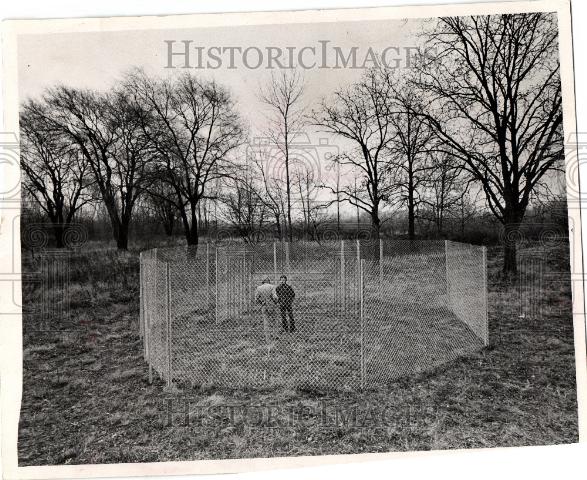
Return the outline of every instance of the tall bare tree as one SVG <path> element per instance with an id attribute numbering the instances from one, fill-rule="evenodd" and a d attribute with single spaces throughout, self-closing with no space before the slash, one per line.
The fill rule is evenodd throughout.
<path id="1" fill-rule="evenodd" d="M 235 164 L 229 155 L 243 143 L 243 128 L 230 93 L 216 82 L 203 80 L 186 73 L 172 81 L 153 78 L 139 70 L 128 75 L 126 81 L 126 89 L 133 94 L 144 132 L 156 153 L 158 161 L 166 173 L 160 178 L 169 184 L 174 193 L 173 197 L 168 199 L 174 203 L 182 223 L 187 244 L 196 247 L 199 242 L 198 217 L 198 206 L 203 199 L 217 197 L 212 188 L 218 180 L 229 176 L 234 172 Z"/>
<path id="2" fill-rule="evenodd" d="M 367 72 L 359 82 L 348 87 L 335 92 L 332 99 L 323 100 L 320 109 L 312 114 L 314 123 L 326 132 L 341 137 L 350 147 L 342 151 L 331 159 L 346 171 L 351 170 L 355 177 L 353 181 L 358 180 L 358 186 L 350 181 L 335 187 L 328 185 L 323 186 L 337 197 L 339 201 L 348 203 L 368 213 L 370 217 L 375 236 L 379 237 L 381 223 L 380 212 L 383 203 L 389 200 L 392 193 L 392 172 L 385 157 L 396 134 L 392 120 L 392 107 L 388 98 L 394 93 L 389 83 L 382 81 L 380 71 L 374 69 Z"/>
<path id="3" fill-rule="evenodd" d="M 277 233 L 277 238 L 283 240 L 283 226 L 286 215 L 287 203 L 286 186 L 279 175 L 275 175 L 270 171 L 271 165 L 271 151 L 263 146 L 248 149 L 248 159 L 254 172 L 259 176 L 262 183 L 262 187 L 259 196 L 260 201 L 262 201 L 272 216 L 275 222 Z"/>
<path id="4" fill-rule="evenodd" d="M 172 200 L 174 195 L 173 191 L 168 183 L 155 177 L 150 183 L 148 189 L 148 193 L 146 196 L 145 201 L 147 208 L 153 212 L 163 227 L 165 233 L 168 237 L 172 237 L 177 218 L 177 208 Z"/>
<path id="5" fill-rule="evenodd" d="M 108 118 L 112 129 L 117 137 L 111 149 L 111 160 L 109 166 L 99 163 L 95 174 L 101 178 L 106 178 L 114 172 L 106 183 L 108 190 L 113 191 L 115 199 L 114 203 L 119 205 L 120 216 L 118 220 L 120 224 L 117 242 L 119 248 L 126 249 L 128 244 L 128 235 L 134 207 L 139 197 L 145 193 L 152 180 L 149 174 L 156 158 L 156 153 L 145 134 L 132 97 L 127 90 L 120 88 L 110 93 L 107 98 Z"/>
<path id="6" fill-rule="evenodd" d="M 392 95 L 387 100 L 391 105 L 390 120 L 394 130 L 395 134 L 387 149 L 389 154 L 389 167 L 392 172 L 394 188 L 398 190 L 394 203 L 407 207 L 408 217 L 408 236 L 411 241 L 415 238 L 415 221 L 418 208 L 423 199 L 423 193 L 429 181 L 431 172 L 434 167 L 433 162 L 433 154 L 437 140 L 435 133 L 425 118 L 414 112 L 422 110 L 421 96 L 411 82 L 404 81 L 396 71 L 390 70 L 381 70 L 381 82 L 387 82 Z"/>
<path id="7" fill-rule="evenodd" d="M 225 187 L 221 196 L 225 218 L 229 224 L 235 229 L 240 237 L 247 243 L 253 243 L 262 238 L 262 233 L 267 220 L 268 210 L 265 204 L 260 198 L 260 191 L 259 186 L 254 177 L 254 173 L 244 167 L 238 177 L 224 179 Z"/>
<path id="8" fill-rule="evenodd" d="M 28 103 L 29 109 L 41 118 L 48 129 L 57 134 L 64 135 L 74 144 L 87 161 L 93 176 L 94 184 L 99 192 L 110 219 L 113 235 L 119 249 L 127 249 L 129 228 L 135 203 L 142 192 L 143 185 L 146 180 L 145 171 L 150 157 L 148 146 L 137 121 L 133 106 L 121 90 L 108 94 L 59 86 L 47 91 L 40 103 Z"/>
<path id="9" fill-rule="evenodd" d="M 315 172 L 305 160 L 294 162 L 292 174 L 292 180 L 296 186 L 299 197 L 299 203 L 302 209 L 303 225 L 304 234 L 312 234 L 315 217 L 319 210 L 313 199 L 313 195 L 318 187 L 315 177 Z"/>
<path id="10" fill-rule="evenodd" d="M 50 220 L 57 249 L 65 246 L 64 237 L 77 212 L 92 199 L 88 189 L 92 181 L 89 175 L 89 164 L 75 144 L 72 145 L 68 138 L 47 128 L 45 120 L 47 114 L 45 106 L 33 101 L 30 101 L 24 105 L 20 115 L 21 145 L 21 164 L 24 175 L 23 184 L 28 193 Z"/>
<path id="11" fill-rule="evenodd" d="M 472 179 L 463 169 L 460 161 L 446 153 L 442 152 L 433 156 L 432 162 L 433 166 L 428 179 L 422 199 L 422 203 L 425 210 L 422 216 L 435 225 L 437 236 L 443 236 L 446 219 L 458 218 L 464 205 L 463 197 L 468 193 Z"/>
<path id="12" fill-rule="evenodd" d="M 305 118 L 303 101 L 304 87 L 304 82 L 300 73 L 296 71 L 291 72 L 284 69 L 283 73 L 277 74 L 272 74 L 270 82 L 260 89 L 260 100 L 269 107 L 270 112 L 269 116 L 270 126 L 267 134 L 283 159 L 285 168 L 285 182 L 287 205 L 287 222 L 288 238 L 291 243 L 293 237 L 291 213 L 291 203 L 292 197 L 291 193 L 290 160 L 292 146 L 303 127 Z"/>
<path id="13" fill-rule="evenodd" d="M 452 154 L 458 157 L 467 171 L 480 183 L 491 211 L 504 227 L 504 273 L 516 272 L 516 239 L 532 194 L 548 172 L 560 165 L 563 155 L 561 91 L 559 72 L 556 14 L 548 13 L 527 13 L 502 15 L 442 18 L 426 35 L 428 46 L 435 48 L 438 55 L 420 62 L 418 84 L 427 94 L 428 110 L 425 115 Z"/>

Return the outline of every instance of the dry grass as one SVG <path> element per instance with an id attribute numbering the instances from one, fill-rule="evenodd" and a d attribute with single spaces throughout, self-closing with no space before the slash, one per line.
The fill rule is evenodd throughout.
<path id="1" fill-rule="evenodd" d="M 182 394 L 164 394 L 161 381 L 149 386 L 138 331 L 138 261 L 136 253 L 122 254 L 101 247 L 76 256 L 71 260 L 70 310 L 40 323 L 38 314 L 31 312 L 24 315 L 24 385 L 19 434 L 19 460 L 21 465 L 102 463 L 326 454 L 552 444 L 578 441 L 568 249 L 567 242 L 524 248 L 523 256 L 545 260 L 545 273 L 563 273 L 564 282 L 538 282 L 531 274 L 521 288 L 527 295 L 520 296 L 519 284 L 499 277 L 499 250 L 489 251 L 491 347 L 454 360 L 430 372 L 402 377 L 381 388 L 365 392 L 318 392 L 314 389 L 281 387 L 259 391 L 203 385 Z M 25 306 L 39 306 L 39 291 L 25 288 Z M 167 401 L 171 399 L 174 413 L 168 426 Z M 296 355 L 303 354 L 302 345 L 296 345 Z M 35 269 L 27 260 L 25 272 Z M 190 425 L 183 425 L 188 410 Z M 271 411 L 270 417 L 254 413 Z"/>

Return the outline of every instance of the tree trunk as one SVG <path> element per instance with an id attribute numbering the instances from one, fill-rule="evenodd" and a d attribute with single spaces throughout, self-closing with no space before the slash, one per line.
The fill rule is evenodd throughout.
<path id="1" fill-rule="evenodd" d="M 198 228 L 196 224 L 190 228 L 190 229 L 186 236 L 187 244 L 190 246 L 197 246 L 199 242 Z"/>
<path id="2" fill-rule="evenodd" d="M 411 171 L 409 172 L 408 197 L 408 236 L 409 240 L 415 240 L 415 228 L 414 195 L 413 176 Z"/>
<path id="3" fill-rule="evenodd" d="M 198 225 L 197 217 L 194 210 L 192 213 L 191 224 L 186 232 L 186 238 L 188 246 L 197 246 L 199 242 L 199 238 Z"/>
<path id="4" fill-rule="evenodd" d="M 373 239 L 378 240 L 379 240 L 380 236 L 380 223 L 381 225 L 380 219 L 378 213 L 378 208 L 375 208 L 375 209 L 371 211 L 371 215 L 373 235 Z"/>
<path id="5" fill-rule="evenodd" d="M 465 214 L 464 203 L 464 199 L 461 199 L 461 209 L 460 228 L 461 240 L 464 241 L 465 235 Z"/>
<path id="6" fill-rule="evenodd" d="M 184 208 L 182 207 L 183 208 L 179 208 L 179 213 L 181 220 L 185 237 L 189 246 L 190 227 L 186 212 Z"/>
<path id="7" fill-rule="evenodd" d="M 53 226 L 53 230 L 55 241 L 56 248 L 60 249 L 65 247 L 64 238 L 65 231 L 65 227 L 64 224 L 60 223 L 55 223 Z"/>
<path id="8" fill-rule="evenodd" d="M 517 247 L 515 242 L 510 244 L 504 242 L 504 257 L 503 272 L 506 274 L 517 274 Z"/>
<path id="9" fill-rule="evenodd" d="M 119 250 L 128 250 L 128 234 L 130 219 L 125 216 L 119 217 L 116 207 L 112 202 L 105 202 L 111 225 L 113 236 Z"/>
<path id="10" fill-rule="evenodd" d="M 275 218 L 277 231 L 277 236 L 280 241 L 282 240 L 282 232 L 280 216 L 279 214 L 275 214 Z"/>
<path id="11" fill-rule="evenodd" d="M 164 231 L 166 235 L 166 236 L 170 237 L 173 235 L 173 231 L 174 223 L 173 219 L 167 219 L 169 220 L 163 222 Z"/>
<path id="12" fill-rule="evenodd" d="M 209 233 L 210 229 L 209 224 L 209 212 L 206 201 L 205 201 L 203 205 L 204 219 L 204 227 L 207 238 L 209 238 Z"/>
<path id="13" fill-rule="evenodd" d="M 287 206 L 288 239 L 291 245 L 293 238 L 292 225 L 291 216 L 291 188 L 290 184 L 289 163 L 289 154 L 288 149 L 287 138 L 286 136 L 285 155 L 286 179 L 286 184 Z"/>
<path id="14" fill-rule="evenodd" d="M 112 234 L 115 241 L 116 241 L 117 247 L 119 249 L 124 249 L 122 248 L 121 247 L 121 243 L 120 239 L 121 235 L 120 229 L 121 231 L 121 226 L 119 221 L 118 218 L 114 218 L 111 214 L 110 217 L 110 221 L 112 230 Z"/>
<path id="15" fill-rule="evenodd" d="M 128 248 L 128 232 L 129 228 L 128 224 L 121 224 L 118 228 L 118 235 L 116 239 L 117 245 L 118 250 L 127 250 Z"/>
<path id="16" fill-rule="evenodd" d="M 165 203 L 159 209 L 159 217 L 165 233 L 167 237 L 172 237 L 173 231 L 175 224 L 175 212 L 174 207 L 170 204 Z"/>
<path id="17" fill-rule="evenodd" d="M 504 249 L 503 272 L 505 274 L 517 274 L 517 245 L 520 239 L 520 226 L 524 213 L 513 209 L 504 215 L 505 220 L 504 225 L 504 238 L 503 245 Z"/>
<path id="18" fill-rule="evenodd" d="M 444 209 L 442 208 L 443 209 L 439 209 L 437 216 L 438 217 L 437 224 L 437 233 L 440 238 L 442 238 L 444 234 L 443 233 L 443 227 L 444 213 Z"/>

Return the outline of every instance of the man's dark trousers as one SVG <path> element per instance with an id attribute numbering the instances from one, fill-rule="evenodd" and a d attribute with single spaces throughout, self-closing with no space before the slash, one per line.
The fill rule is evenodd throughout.
<path id="1" fill-rule="evenodd" d="M 282 320 L 282 327 L 285 332 L 295 332 L 295 327 L 292 309 L 292 305 L 295 298 L 295 293 L 292 287 L 286 283 L 282 283 L 276 287 L 276 292 L 278 299 Z M 289 325 L 288 322 L 288 316 L 289 318 Z"/>
<path id="2" fill-rule="evenodd" d="M 282 327 L 284 331 L 289 332 L 295 332 L 295 326 L 292 308 L 292 304 L 280 304 L 280 310 L 282 321 Z M 289 326 L 288 323 L 288 316 L 289 318 Z"/>

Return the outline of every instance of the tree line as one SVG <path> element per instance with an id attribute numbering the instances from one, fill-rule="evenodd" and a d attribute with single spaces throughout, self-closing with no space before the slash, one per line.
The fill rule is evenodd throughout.
<path id="1" fill-rule="evenodd" d="M 547 192 L 564 159 L 556 19 L 552 13 L 440 18 L 428 25 L 422 35 L 430 55 L 415 57 L 410 71 L 377 67 L 365 71 L 359 81 L 335 90 L 311 110 L 304 104 L 307 86 L 298 71 L 276 73 L 257 93 L 268 119 L 264 146 L 251 145 L 248 132 L 231 92 L 219 83 L 184 72 L 171 79 L 156 78 L 137 68 L 125 74 L 110 90 L 102 92 L 59 85 L 47 89 L 40 97 L 24 101 L 20 116 L 23 187 L 51 222 L 57 247 L 63 246 L 63 234 L 86 204 L 99 204 L 105 208 L 118 249 L 128 248 L 129 231 L 137 206 L 148 208 L 160 218 L 167 234 L 179 223 L 188 245 L 198 245 L 202 220 L 213 216 L 233 225 L 242 237 L 251 242 L 264 226 L 273 225 L 279 238 L 293 239 L 292 211 L 297 210 L 305 231 L 310 232 L 334 209 L 340 226 L 342 203 L 368 217 L 373 235 L 379 236 L 386 212 L 406 212 L 408 238 L 415 239 L 417 218 L 433 223 L 441 236 L 447 218 L 464 215 L 480 198 L 504 229 L 504 272 L 516 271 L 516 235 L 532 200 Z M 298 139 L 308 127 L 340 140 L 340 148 L 327 162 L 336 179 L 325 182 L 316 176 L 316 169 L 301 157 Z"/>

